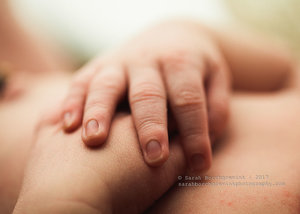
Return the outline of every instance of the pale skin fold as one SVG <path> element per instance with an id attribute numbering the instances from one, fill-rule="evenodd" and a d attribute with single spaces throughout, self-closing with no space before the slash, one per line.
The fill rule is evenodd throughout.
<path id="1" fill-rule="evenodd" d="M 199 213 L 215 213 L 221 210 L 226 213 L 299 213 L 299 179 L 299 134 L 298 129 L 300 121 L 297 116 L 299 112 L 299 84 L 296 70 L 292 68 L 291 60 L 285 51 L 265 41 L 240 34 L 235 31 L 231 33 L 220 33 L 205 27 L 210 36 L 217 39 L 231 71 L 235 88 L 256 90 L 256 93 L 234 93 L 230 100 L 231 117 L 224 136 L 214 151 L 212 168 L 205 175 L 246 175 L 267 174 L 272 181 L 285 181 L 285 186 L 267 187 L 214 187 L 210 186 L 190 188 L 171 186 L 176 183 L 178 175 L 184 176 L 191 173 L 186 168 L 184 153 L 181 145 L 171 140 L 170 147 L 170 157 L 162 167 L 152 168 L 145 164 L 139 144 L 132 116 L 122 113 L 115 116 L 107 142 L 101 147 L 96 149 L 89 149 L 82 144 L 80 129 L 70 134 L 64 134 L 59 121 L 59 110 L 57 106 L 63 98 L 73 76 L 64 72 L 31 72 L 31 68 L 36 71 L 41 70 L 40 64 L 45 71 L 62 66 L 54 60 L 49 64 L 31 47 L 27 55 L 29 63 L 25 66 L 20 58 L 11 53 L 9 57 L 0 49 L 1 55 L 18 67 L 27 67 L 27 71 L 21 72 L 17 70 L 12 73 L 7 89 L 0 102 L 0 134 L 1 138 L 0 151 L 0 213 L 11 213 L 17 203 L 14 213 L 139 213 L 148 209 L 155 213 Z M 6 47 L 15 47 L 8 50 L 12 53 L 19 45 L 13 41 L 5 40 Z M 5 38 L 11 38 L 8 34 L 17 32 L 2 29 L 1 35 L 6 34 Z M 41 112 L 46 112 L 47 117 L 41 122 Z M 22 174 L 29 159 L 24 179 Z M 32 41 L 24 35 L 24 43 Z M 153 201 L 160 199 L 158 203 L 153 206 Z M 175 21 L 172 25 L 179 23 Z"/>

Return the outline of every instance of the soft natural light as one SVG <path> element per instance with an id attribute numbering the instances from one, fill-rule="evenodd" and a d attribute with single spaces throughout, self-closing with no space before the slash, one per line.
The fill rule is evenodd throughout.
<path id="1" fill-rule="evenodd" d="M 13 0 L 12 4 L 24 21 L 30 22 L 39 27 L 38 31 L 46 30 L 47 33 L 56 37 L 66 45 L 83 51 L 85 55 L 92 55 L 104 49 L 118 44 L 140 30 L 148 25 L 157 21 L 173 17 L 192 17 L 209 22 L 226 22 L 229 18 L 228 14 L 222 0 L 213 0 L 209 1 L 201 0 L 153 0 L 149 1 L 143 0 L 125 0 L 127 1 L 115 0 L 106 1 L 102 0 L 54 0 L 50 1 L 30 0 Z"/>

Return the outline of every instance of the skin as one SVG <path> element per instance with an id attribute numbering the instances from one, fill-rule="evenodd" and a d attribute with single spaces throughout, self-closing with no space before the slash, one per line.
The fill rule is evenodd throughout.
<path id="1" fill-rule="evenodd" d="M 184 156 L 182 151 L 178 142 L 173 141 L 172 146 L 170 151 L 172 156 L 163 167 L 155 169 L 148 167 L 144 162 L 139 148 L 137 139 L 131 117 L 123 114 L 115 117 L 108 141 L 112 144 L 107 144 L 100 149 L 91 149 L 83 145 L 80 136 L 80 130 L 68 135 L 64 134 L 58 119 L 50 124 L 44 122 L 39 129 L 38 136 L 30 157 L 31 157 L 26 171 L 21 193 L 18 200 L 14 213 L 65 213 L 66 211 L 78 213 L 141 213 L 171 187 L 175 181 L 177 176 L 184 171 Z M 41 206 L 36 205 L 38 203 L 45 204 Z"/>
<path id="2" fill-rule="evenodd" d="M 226 175 L 242 175 L 254 177 L 258 174 L 269 175 L 267 181 L 276 182 L 285 182 L 284 186 L 266 187 L 249 187 L 245 186 L 233 187 L 215 187 L 211 186 L 201 187 L 171 187 L 177 180 L 178 175 L 197 176 L 185 171 L 183 149 L 178 142 L 171 140 L 171 156 L 162 168 L 151 168 L 144 164 L 134 127 L 132 118 L 126 114 L 117 115 L 114 119 L 108 143 L 97 149 L 91 149 L 85 146 L 81 142 L 80 130 L 68 135 L 64 134 L 59 119 L 59 111 L 54 112 L 41 123 L 37 132 L 36 144 L 31 148 L 30 160 L 26 170 L 21 193 L 14 213 L 63 213 L 67 212 L 78 213 L 140 213 L 149 207 L 157 199 L 163 196 L 161 200 L 153 206 L 149 212 L 158 213 L 170 212 L 175 213 L 214 213 L 222 210 L 222 213 L 298 213 L 300 200 L 300 169 L 298 152 L 300 148 L 298 143 L 300 136 L 297 128 L 300 124 L 300 120 L 293 116 L 299 113 L 300 101 L 298 97 L 300 90 L 294 86 L 281 92 L 261 94 L 241 93 L 234 95 L 231 100 L 232 115 L 226 137 L 214 149 L 214 165 L 205 175 L 213 176 Z M 288 110 L 283 113 L 282 108 Z"/>
<path id="3" fill-rule="evenodd" d="M 63 115 L 68 115 L 65 130 L 76 129 L 78 125 L 83 124 L 83 141 L 88 145 L 98 145 L 104 142 L 110 126 L 110 121 L 113 115 L 117 104 L 125 94 L 127 87 L 130 106 L 136 128 L 146 162 L 152 166 L 161 165 L 168 157 L 167 106 L 168 100 L 183 139 L 183 143 L 190 167 L 197 171 L 209 168 L 211 160 L 211 154 L 207 120 L 207 102 L 205 96 L 204 81 L 208 81 L 209 91 L 218 90 L 220 100 L 226 100 L 229 92 L 229 79 L 226 64 L 215 46 L 205 34 L 201 35 L 197 30 L 191 27 L 183 27 L 179 25 L 166 24 L 154 28 L 142 34 L 114 52 L 96 59 L 79 73 L 80 77 L 76 78 L 65 101 Z M 209 72 L 208 64 L 220 64 L 219 69 L 213 72 Z M 95 128 L 89 125 L 89 121 L 95 121 Z M 183 46 L 180 41 L 191 41 Z M 171 35 L 175 35 L 172 40 L 169 39 Z M 213 57 L 218 62 L 212 62 Z M 222 120 L 226 120 L 225 115 Z"/>
<path id="4" fill-rule="evenodd" d="M 58 69 L 63 69 L 68 70 L 71 66 L 67 59 L 57 52 L 57 49 L 43 43 L 41 39 L 33 37 L 32 34 L 27 32 L 15 19 L 9 9 L 8 1 L 0 1 L 0 72 L 1 78 L 5 77 L 5 84 L 1 86 L 0 103 L 0 168 L 0 213 L 11 213 L 18 196 L 21 184 L 24 168 L 33 138 L 34 130 L 39 119 L 41 110 L 45 110 L 51 101 L 57 102 L 58 93 L 52 92 L 52 86 L 57 88 L 63 92 L 63 88 L 59 86 L 61 81 L 65 79 L 67 75 L 60 74 L 60 79 L 55 76 L 59 74 Z M 45 78 L 50 78 L 47 82 Z M 52 82 L 50 87 L 49 80 Z"/>
<path id="5" fill-rule="evenodd" d="M 1 138 L 0 151 L 0 170 L 1 174 L 0 181 L 0 213 L 11 213 L 17 198 L 20 189 L 23 173 L 30 149 L 32 143 L 34 139 L 34 131 L 41 116 L 42 112 L 49 108 L 53 108 L 52 103 L 57 103 L 59 98 L 65 89 L 67 83 L 69 82 L 65 80 L 67 75 L 56 75 L 48 75 L 28 73 L 16 72 L 10 76 L 10 80 L 5 91 L 4 95 L 0 100 L 0 134 Z M 58 90 L 53 90 L 54 87 Z"/>
<path id="6" fill-rule="evenodd" d="M 286 184 L 277 186 L 218 186 L 182 187 L 176 186 L 163 197 L 149 213 L 225 213 L 263 213 L 294 214 L 299 213 L 300 209 L 300 160 L 299 151 L 300 147 L 299 142 L 300 136 L 298 128 L 300 124 L 299 113 L 300 106 L 299 89 L 292 89 L 294 90 L 273 94 L 239 94 L 234 96 L 231 103 L 232 109 L 232 113 L 227 136 L 222 140 L 222 145 L 215 149 L 214 156 L 214 161 L 210 170 L 203 175 L 211 176 L 234 175 L 242 175 L 246 176 L 246 181 L 254 181 L 283 182 Z M 230 179 L 226 182 L 241 181 L 245 181 L 242 179 Z M 257 175 L 269 176 L 262 179 L 256 179 Z M 220 182 L 225 181 L 220 179 L 213 182 Z"/>
<path id="7" fill-rule="evenodd" d="M 284 83 L 286 74 L 289 70 L 289 56 L 284 56 L 283 51 L 258 39 L 254 39 L 250 36 L 240 37 L 241 33 L 231 34 L 221 31 L 217 31 L 192 21 L 172 21 L 159 24 L 140 34 L 118 49 L 97 58 L 82 69 L 74 79 L 63 106 L 62 115 L 65 131 L 70 132 L 83 125 L 82 139 L 89 146 L 97 146 L 104 142 L 109 131 L 110 123 L 118 103 L 127 92 L 132 114 L 145 160 L 151 166 L 160 166 L 168 157 L 167 102 L 174 116 L 176 124 L 179 130 L 188 165 L 194 171 L 204 171 L 211 166 L 211 146 L 210 139 L 214 140 L 221 136 L 225 128 L 229 113 L 228 107 L 231 81 L 235 89 L 244 89 L 262 91 L 274 90 Z M 241 46 L 245 51 L 241 53 L 240 48 Z M 248 39 L 253 42 L 245 43 Z"/>
<path id="8" fill-rule="evenodd" d="M 37 178 L 38 182 L 45 181 L 50 185 L 44 185 L 39 192 L 35 185 L 30 182 L 30 176 L 26 176 L 26 182 L 24 182 L 22 194 L 18 202 L 20 209 L 15 212 L 20 212 L 27 207 L 31 208 L 34 201 L 39 202 L 34 204 L 36 208 L 42 210 L 46 208 L 45 201 L 54 202 L 58 202 L 61 196 L 66 196 L 66 203 L 55 203 L 53 204 L 58 206 L 48 207 L 49 211 L 56 209 L 65 211 L 86 209 L 84 213 L 88 212 L 95 213 L 95 208 L 88 205 L 95 203 L 96 200 L 113 202 L 112 201 L 106 191 L 101 192 L 93 190 L 99 187 L 103 190 L 105 188 L 101 181 L 107 180 L 112 182 L 112 186 L 122 186 L 125 182 L 114 178 L 118 171 L 128 175 L 129 169 L 120 164 L 120 162 L 107 155 L 107 159 L 112 161 L 113 173 L 101 178 L 95 176 L 88 167 L 82 167 L 87 171 L 87 175 L 90 175 L 89 180 L 81 174 L 70 179 L 69 174 L 62 173 L 60 166 L 65 168 L 66 172 L 77 173 L 79 165 L 77 161 L 84 162 L 90 160 L 95 168 L 100 172 L 107 171 L 107 167 L 98 161 L 98 153 L 107 153 L 107 150 L 102 151 L 98 150 L 92 152 L 80 144 L 80 130 L 70 135 L 63 135 L 61 131 L 59 133 L 52 123 L 44 126 L 36 132 L 37 123 L 41 120 L 39 112 L 49 112 L 57 107 L 48 104 L 59 103 L 65 92 L 70 80 L 71 76 L 63 73 L 51 73 L 45 72 L 45 74 L 29 72 L 21 72 L 15 69 L 10 76 L 10 81 L 3 98 L 0 102 L 0 127 L 1 132 L 0 163 L 0 170 L 1 174 L 0 183 L 1 188 L 0 195 L 0 205 L 1 213 L 11 213 L 19 194 L 25 165 L 29 156 L 37 161 L 31 161 L 26 171 L 26 175 L 32 173 L 32 178 Z M 125 141 L 127 138 L 132 141 L 123 143 L 133 150 L 124 151 L 126 157 L 133 158 L 126 164 L 138 163 L 137 171 L 141 172 L 140 177 L 146 177 L 142 186 L 138 186 L 137 194 L 132 195 L 125 200 L 133 199 L 142 204 L 137 208 L 135 203 L 127 203 L 129 207 L 136 211 L 142 210 L 149 206 L 153 201 L 163 194 L 177 178 L 177 174 L 183 174 L 182 169 L 184 167 L 183 154 L 181 148 L 175 145 L 175 150 L 171 149 L 171 159 L 166 164 L 163 172 L 156 170 L 157 173 L 152 173 L 152 170 L 145 165 L 141 165 L 141 153 L 137 146 L 138 145 L 132 120 L 127 116 L 116 118 L 114 129 L 118 131 L 110 133 L 114 140 L 110 144 L 121 145 L 119 135 L 127 130 L 128 135 L 124 135 L 121 139 Z M 241 55 L 251 60 L 243 60 L 255 67 L 257 72 L 251 72 L 244 80 L 253 80 L 252 84 L 248 86 L 254 88 L 260 86 L 268 90 L 275 89 L 280 87 L 283 79 L 282 73 L 286 73 L 288 65 L 285 54 L 280 51 L 274 51 L 273 46 L 257 47 L 254 45 L 249 45 L 250 51 L 244 51 Z M 158 182 L 151 175 L 159 177 L 168 176 L 164 173 L 175 168 L 171 177 L 165 180 L 168 181 L 151 193 L 149 193 L 149 198 L 145 196 L 146 186 L 152 182 Z M 43 58 L 39 58 L 40 54 L 34 54 L 34 49 L 30 46 L 26 56 L 34 60 L 27 64 L 33 68 L 37 62 L 41 62 L 42 68 L 49 69 Z M 254 81 L 260 74 L 265 72 L 274 72 L 274 79 L 270 78 L 263 84 L 255 85 Z M 73 179 L 83 191 L 87 191 L 86 197 L 83 198 L 83 203 L 79 200 L 73 186 L 69 189 L 68 183 L 72 184 Z M 21 59 L 12 55 L 9 59 L 18 67 L 23 67 Z M 114 188 L 114 197 L 124 199 L 125 190 L 119 191 Z M 259 48 L 271 51 L 267 53 L 265 51 L 261 56 L 257 52 L 255 57 L 249 57 L 248 53 L 255 53 Z M 14 47 L 11 51 L 19 49 L 12 40 L 5 43 L 8 47 Z M 41 133 L 40 143 L 32 144 L 36 138 L 36 133 Z M 112 152 L 116 152 L 122 158 L 123 153 L 118 152 L 117 146 L 113 146 Z M 57 198 L 56 191 L 65 190 L 66 195 L 61 195 Z M 45 175 L 50 175 L 47 177 L 43 177 L 43 165 L 49 169 Z M 96 210 L 105 211 L 110 209 L 103 206 L 98 207 L 96 206 Z M 237 68 L 242 65 L 232 60 L 230 66 L 236 66 Z M 264 64 L 264 59 L 269 59 L 272 63 Z M 124 208 L 124 204 L 115 203 L 117 208 L 120 204 L 121 209 Z M 215 201 L 207 201 L 211 208 Z M 234 161 L 228 161 L 228 166 L 234 165 Z M 199 200 L 196 209 L 202 209 Z M 11 31 L 3 31 L 3 34 L 10 35 Z M 64 155 L 65 149 L 70 150 L 67 156 Z M 129 177 L 129 185 L 133 182 L 132 177 Z M 282 195 L 290 196 L 290 193 L 283 192 Z M 65 157 L 70 157 L 70 161 L 68 164 Z M 1 56 L 6 56 L 5 53 L 0 51 Z M 82 153 L 84 160 L 78 158 Z M 29 154 L 32 148 L 35 148 L 33 153 Z M 47 198 L 50 192 L 53 198 Z M 260 158 L 261 162 L 269 160 Z M 277 201 L 284 199 L 278 196 Z M 73 145 L 73 141 L 76 147 L 68 147 Z M 28 213 L 35 213 L 35 209 Z M 249 148 L 245 147 L 243 153 Z M 33 191 L 26 191 L 26 189 L 32 189 Z M 293 146 L 291 151 L 296 151 Z M 59 151 L 57 159 L 55 155 Z M 105 145 L 104 148 L 111 148 Z M 145 197 L 145 201 L 140 199 Z M 39 201 L 40 198 L 46 200 Z M 257 211 L 261 208 L 257 206 Z M 183 207 L 188 208 L 187 204 Z M 31 40 L 25 40 L 24 43 Z M 251 154 L 249 158 L 254 157 Z M 38 207 L 39 204 L 44 207 Z M 176 160 L 172 159 L 173 155 Z M 232 44 L 236 44 L 234 40 Z M 63 144 L 67 144 L 65 148 Z M 121 150 L 125 148 L 121 146 Z M 79 179 L 82 175 L 83 179 Z M 147 178 L 151 178 L 150 182 Z M 269 207 L 261 207 L 266 209 Z M 56 167 L 53 168 L 53 163 Z"/>

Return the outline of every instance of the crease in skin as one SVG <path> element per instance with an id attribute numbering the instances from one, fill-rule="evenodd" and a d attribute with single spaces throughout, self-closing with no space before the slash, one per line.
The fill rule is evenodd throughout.
<path id="1" fill-rule="evenodd" d="M 4 90 L 5 90 L 7 77 L 1 72 L 1 68 L 0 70 L 0 97 L 3 96 Z"/>

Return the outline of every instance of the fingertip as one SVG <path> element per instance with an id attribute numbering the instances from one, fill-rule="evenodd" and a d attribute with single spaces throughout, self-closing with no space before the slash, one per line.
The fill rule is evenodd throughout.
<path id="1" fill-rule="evenodd" d="M 108 134 L 108 130 L 95 119 L 91 119 L 85 123 L 83 128 L 82 131 L 82 139 L 85 144 L 86 145 L 90 147 L 100 146 L 100 145 L 104 143 L 106 139 Z"/>
<path id="2" fill-rule="evenodd" d="M 82 139 L 85 145 L 89 147 L 96 147 L 101 145 L 105 142 L 107 137 L 106 134 L 101 132 L 102 133 L 98 133 L 92 136 L 88 136 L 87 138 L 87 136 L 83 134 L 82 137 Z"/>
<path id="3" fill-rule="evenodd" d="M 198 173 L 205 172 L 211 167 L 212 161 L 212 157 L 211 153 L 195 153 L 190 156 L 189 161 L 190 170 L 194 173 Z"/>
<path id="4" fill-rule="evenodd" d="M 193 173 L 201 173 L 205 172 L 211 167 L 212 161 L 212 155 L 211 144 L 208 136 L 203 138 L 200 142 L 199 140 L 195 141 L 193 145 L 190 141 L 189 147 L 185 142 L 185 152 L 187 160 L 188 165 L 188 169 Z M 198 143 L 201 142 L 200 144 Z"/>
<path id="5" fill-rule="evenodd" d="M 146 144 L 143 154 L 144 152 L 144 158 L 147 164 L 152 167 L 158 167 L 162 165 L 167 161 L 169 156 L 169 152 L 168 143 L 165 145 L 160 142 L 156 140 L 151 140 Z"/>
<path id="6" fill-rule="evenodd" d="M 66 132 L 70 132 L 75 130 L 78 126 L 78 118 L 75 117 L 77 117 L 76 114 L 69 111 L 68 111 L 64 113 L 63 114 L 63 130 Z"/>

